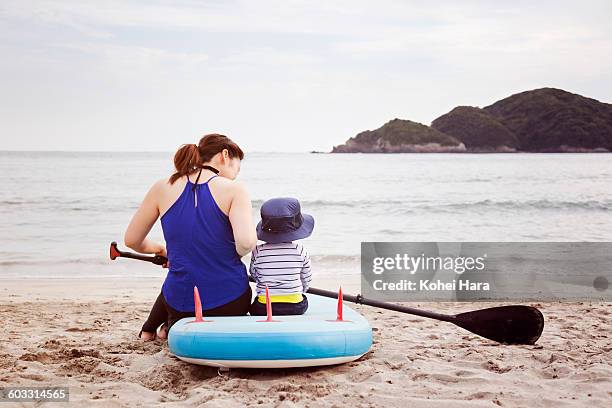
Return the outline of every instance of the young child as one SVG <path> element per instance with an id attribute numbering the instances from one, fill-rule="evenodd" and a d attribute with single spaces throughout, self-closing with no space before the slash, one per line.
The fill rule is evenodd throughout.
<path id="1" fill-rule="evenodd" d="M 250 308 L 250 315 L 266 315 L 266 302 L 265 289 L 267 285 L 270 296 L 273 315 L 297 315 L 305 313 L 308 307 L 307 299 L 304 294 L 308 289 L 312 277 L 310 259 L 308 253 L 302 244 L 296 241 L 310 236 L 314 227 L 314 218 L 310 215 L 301 213 L 300 204 L 296 198 L 275 198 L 267 201 L 261 207 L 261 220 L 257 226 L 258 239 L 266 242 L 256 246 L 252 253 L 252 257 L 250 265 L 250 274 L 255 278 L 257 295 Z"/>

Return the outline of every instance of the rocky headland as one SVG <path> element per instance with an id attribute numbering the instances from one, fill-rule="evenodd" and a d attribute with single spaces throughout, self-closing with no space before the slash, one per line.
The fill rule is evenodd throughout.
<path id="1" fill-rule="evenodd" d="M 459 106 L 434 120 L 430 126 L 408 120 L 394 119 L 377 129 L 364 131 L 349 139 L 343 144 L 334 147 L 332 153 L 376 153 L 467 152 L 612 152 L 612 105 L 555 88 L 543 88 L 515 94 L 483 108 L 467 106 Z"/>

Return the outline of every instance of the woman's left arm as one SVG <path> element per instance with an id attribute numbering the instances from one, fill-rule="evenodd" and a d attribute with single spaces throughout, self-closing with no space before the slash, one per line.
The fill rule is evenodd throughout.
<path id="1" fill-rule="evenodd" d="M 160 180 L 153 185 L 146 195 L 140 206 L 129 224 L 124 236 L 124 242 L 126 246 L 137 252 L 146 254 L 153 253 L 158 255 L 167 256 L 164 245 L 151 241 L 146 238 L 151 229 L 159 217 L 159 201 L 165 180 Z"/>

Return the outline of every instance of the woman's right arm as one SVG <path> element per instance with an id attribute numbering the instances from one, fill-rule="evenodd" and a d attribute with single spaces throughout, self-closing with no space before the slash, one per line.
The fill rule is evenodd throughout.
<path id="1" fill-rule="evenodd" d="M 132 249 L 137 252 L 144 253 L 154 253 L 159 255 L 166 256 L 166 251 L 164 246 L 158 243 L 152 241 L 146 238 L 149 232 L 159 217 L 158 201 L 161 194 L 162 185 L 165 181 L 161 180 L 154 184 L 145 197 L 140 206 L 134 215 L 124 235 L 124 242 L 127 247 Z"/>
<path id="2" fill-rule="evenodd" d="M 255 247 L 257 243 L 257 237 L 252 218 L 252 206 L 249 194 L 244 185 L 239 182 L 234 182 L 234 193 L 228 215 L 232 226 L 235 244 L 237 253 L 242 257 L 252 251 Z"/>

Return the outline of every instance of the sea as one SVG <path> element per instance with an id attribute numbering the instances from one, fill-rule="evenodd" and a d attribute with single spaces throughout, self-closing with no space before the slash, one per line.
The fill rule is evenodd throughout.
<path id="1" fill-rule="evenodd" d="M 312 257 L 314 272 L 327 275 L 359 275 L 360 243 L 374 241 L 445 242 L 516 241 L 522 242 L 579 241 L 612 241 L 612 154 L 345 154 L 285 153 L 247 152 L 238 178 L 246 185 L 252 198 L 254 222 L 260 220 L 259 209 L 265 200 L 275 197 L 294 197 L 300 200 L 303 212 L 315 216 L 315 228 L 312 236 L 303 241 Z M 110 261 L 108 253 L 111 240 L 122 244 L 125 229 L 147 191 L 156 180 L 168 177 L 173 171 L 172 153 L 80 152 L 5 152 L 0 153 L 0 278 L 22 277 L 159 276 L 162 271 L 151 264 L 126 260 Z M 159 221 L 150 233 L 152 239 L 164 241 Z"/>

